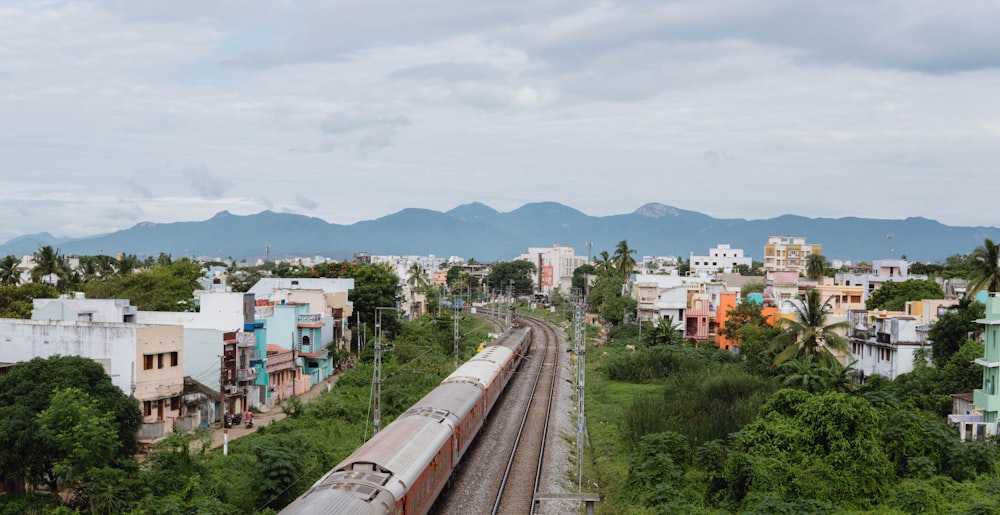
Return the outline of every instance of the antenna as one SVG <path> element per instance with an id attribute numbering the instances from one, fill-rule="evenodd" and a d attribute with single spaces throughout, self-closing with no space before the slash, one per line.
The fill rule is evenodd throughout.
<path id="1" fill-rule="evenodd" d="M 270 261 L 269 257 L 270 251 L 270 244 L 268 240 L 265 245 L 266 249 L 265 259 L 265 263 Z"/>

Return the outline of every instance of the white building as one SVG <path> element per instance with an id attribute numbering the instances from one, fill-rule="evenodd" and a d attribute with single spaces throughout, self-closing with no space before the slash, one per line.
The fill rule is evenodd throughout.
<path id="1" fill-rule="evenodd" d="M 643 256 L 641 261 L 637 265 L 637 269 L 643 273 L 655 274 L 660 273 L 671 274 L 675 271 L 678 264 L 678 260 L 676 256 Z"/>
<path id="2" fill-rule="evenodd" d="M 849 310 L 847 317 L 850 326 L 848 333 L 851 354 L 850 359 L 856 361 L 855 369 L 866 378 L 876 374 L 892 379 L 912 371 L 915 355 L 918 350 L 928 347 L 925 330 L 927 326 L 914 317 L 897 315 L 891 316 L 883 312 L 869 312 L 865 310 Z"/>
<path id="3" fill-rule="evenodd" d="M 863 286 L 863 301 L 867 300 L 874 291 L 880 288 L 885 282 L 901 282 L 912 279 L 919 280 L 927 280 L 927 275 L 909 275 L 908 270 L 908 261 L 901 259 L 885 259 L 872 261 L 872 269 L 870 273 L 847 272 L 838 273 L 834 276 L 836 285 Z"/>
<path id="4" fill-rule="evenodd" d="M 181 327 L 141 324 L 130 318 L 125 322 L 122 318 L 130 311 L 127 300 L 94 299 L 65 299 L 35 299 L 32 320 L 0 319 L 0 362 L 18 362 L 61 355 L 81 356 L 101 364 L 114 385 L 137 400 L 143 413 L 143 424 L 139 434 L 140 440 L 155 440 L 173 429 L 174 421 L 181 416 L 181 397 L 184 385 L 184 335 Z"/>
<path id="5" fill-rule="evenodd" d="M 700 274 L 704 272 L 711 273 L 721 271 L 724 273 L 732 273 L 738 266 L 743 265 L 748 267 L 752 265 L 752 258 L 744 255 L 743 249 L 732 249 L 729 244 L 720 244 L 716 247 L 710 249 L 708 256 L 697 256 L 692 252 L 690 256 L 690 271 L 695 274 Z"/>
<path id="6" fill-rule="evenodd" d="M 571 247 L 559 246 L 555 243 L 552 247 L 536 248 L 529 248 L 527 253 L 520 255 L 516 259 L 530 262 L 534 264 L 536 268 L 535 276 L 533 280 L 535 291 L 546 295 L 555 290 L 559 290 L 562 294 L 567 295 L 572 293 L 572 281 L 574 269 L 587 263 L 587 258 L 583 256 L 575 256 L 575 250 Z"/>

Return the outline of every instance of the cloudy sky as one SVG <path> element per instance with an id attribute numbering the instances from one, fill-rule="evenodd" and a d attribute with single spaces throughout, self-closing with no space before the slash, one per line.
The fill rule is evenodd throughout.
<path id="1" fill-rule="evenodd" d="M 136 223 L 207 219 L 222 209 L 241 215 L 267 210 L 299 213 L 346 225 L 414 207 L 443 211 L 477 200 L 505 212 L 530 202 L 556 201 L 595 216 L 626 213 L 653 201 L 718 217 L 765 218 L 790 213 L 813 217 L 932 218 L 951 225 L 1000 225 L 1000 84 L 1000 3 L 987 0 L 816 0 L 724 0 L 593 2 L 584 0 L 260 1 L 149 0 L 35 1 L 0 3 L 0 203 L 4 214 L 0 239 L 40 232 L 76 237 L 128 228 Z"/>

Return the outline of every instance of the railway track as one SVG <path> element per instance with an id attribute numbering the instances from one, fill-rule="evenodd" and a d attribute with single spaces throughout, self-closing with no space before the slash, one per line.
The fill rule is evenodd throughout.
<path id="1" fill-rule="evenodd" d="M 558 360 L 563 345 L 561 337 L 551 325 L 535 318 L 518 314 L 518 323 L 532 327 L 533 342 L 520 367 L 484 426 L 479 436 L 434 507 L 433 513 L 457 515 L 503 513 L 526 514 L 530 512 L 533 494 L 540 475 L 540 464 L 544 462 L 543 441 L 547 434 L 544 428 L 547 417 L 544 412 L 550 409 L 551 389 L 556 371 L 561 369 Z M 535 408 L 528 409 L 529 401 Z"/>
<path id="2" fill-rule="evenodd" d="M 522 316 L 521 322 L 532 326 L 532 330 L 542 334 L 546 343 L 542 361 L 535 374 L 528 402 L 524 409 L 520 424 L 493 507 L 492 514 L 498 515 L 534 513 L 533 497 L 535 492 L 539 489 L 545 456 L 545 449 L 557 377 L 559 351 L 558 338 L 552 326 L 532 317 Z"/>

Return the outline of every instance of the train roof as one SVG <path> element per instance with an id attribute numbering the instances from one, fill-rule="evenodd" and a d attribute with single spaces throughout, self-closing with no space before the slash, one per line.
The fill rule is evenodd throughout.
<path id="1" fill-rule="evenodd" d="M 389 477 L 385 487 L 391 491 L 397 499 L 401 498 L 407 488 L 414 483 L 420 473 L 447 441 L 453 431 L 453 424 L 444 419 L 432 416 L 406 416 L 396 420 L 355 451 L 336 467 L 335 471 L 361 470 L 388 473 Z"/>
<path id="2" fill-rule="evenodd" d="M 453 425 L 457 425 L 472 409 L 481 397 L 481 390 L 478 386 L 465 382 L 454 382 L 452 383 L 443 383 L 434 389 L 410 407 L 400 418 L 411 416 L 446 416 L 451 420 Z"/>
<path id="3" fill-rule="evenodd" d="M 460 367 L 445 379 L 442 383 L 461 382 L 475 383 L 484 389 L 493 382 L 505 363 L 509 361 L 513 355 L 513 350 L 502 346 L 493 346 L 485 349 Z"/>

